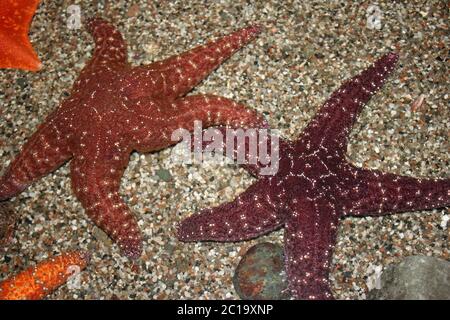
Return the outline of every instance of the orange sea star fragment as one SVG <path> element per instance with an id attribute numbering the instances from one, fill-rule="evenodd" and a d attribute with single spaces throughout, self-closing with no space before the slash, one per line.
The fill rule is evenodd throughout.
<path id="1" fill-rule="evenodd" d="M 0 300 L 36 300 L 41 299 L 66 282 L 75 273 L 84 269 L 88 263 L 89 257 L 87 253 L 83 251 L 72 251 L 46 260 L 37 264 L 36 266 L 30 267 L 14 276 L 0 282 Z"/>
<path id="2" fill-rule="evenodd" d="M 0 68 L 7 68 L 20 69 L 34 71 L 38 71 L 41 67 L 41 63 L 29 40 L 28 35 L 30 25 L 40 0 L 0 0 Z"/>

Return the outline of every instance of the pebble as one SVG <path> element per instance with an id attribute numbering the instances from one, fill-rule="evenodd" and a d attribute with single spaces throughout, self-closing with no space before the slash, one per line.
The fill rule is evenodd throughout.
<path id="1" fill-rule="evenodd" d="M 172 177 L 170 171 L 166 169 L 158 169 L 156 172 L 156 176 L 157 174 L 158 178 L 165 182 L 168 182 L 172 180 Z"/>
<path id="2" fill-rule="evenodd" d="M 286 299 L 288 296 L 286 292 L 287 286 L 287 281 L 284 270 L 284 258 L 283 249 L 279 244 L 267 243 L 260 243 L 250 248 L 244 255 L 238 265 L 234 274 L 233 279 L 234 288 L 241 299 L 248 300 L 275 300 Z"/>
<path id="3" fill-rule="evenodd" d="M 109 247 L 112 245 L 112 241 L 110 237 L 102 230 L 96 226 L 94 226 L 92 230 L 92 233 L 95 238 L 102 243 L 108 247 Z"/>

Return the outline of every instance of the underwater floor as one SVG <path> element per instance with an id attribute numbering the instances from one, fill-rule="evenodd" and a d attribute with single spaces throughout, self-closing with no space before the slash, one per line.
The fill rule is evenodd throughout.
<path id="1" fill-rule="evenodd" d="M 398 67 L 384 87 L 364 108 L 351 134 L 347 157 L 354 165 L 405 175 L 424 177 L 448 177 L 450 173 L 450 115 L 448 85 L 448 9 L 445 1 L 411 1 L 399 3 L 377 1 L 381 16 L 381 29 L 370 28 L 367 19 L 370 2 L 324 1 L 107 1 L 49 1 L 43 0 L 34 16 L 30 31 L 30 39 L 43 64 L 42 70 L 36 73 L 14 70 L 0 70 L 0 167 L 5 168 L 37 127 L 68 93 L 84 64 L 92 55 L 93 40 L 84 27 L 75 30 L 67 27 L 67 7 L 72 4 L 79 5 L 83 19 L 97 14 L 113 22 L 123 34 L 129 46 L 129 58 L 135 65 L 156 61 L 255 22 L 265 27 L 259 37 L 228 60 L 196 88 L 192 93 L 212 93 L 236 100 L 264 114 L 271 127 L 279 129 L 283 137 L 292 139 L 298 136 L 326 98 L 347 78 L 360 72 L 378 57 L 393 49 L 401 55 Z M 3 249 L 0 258 L 0 280 L 52 255 L 72 249 L 88 250 L 92 253 L 90 265 L 81 274 L 80 287 L 62 286 L 47 298 L 56 299 L 238 299 L 231 281 L 235 268 L 248 248 L 259 242 L 283 243 L 283 230 L 249 241 L 237 243 L 182 243 L 175 238 L 177 223 L 198 210 L 231 201 L 256 180 L 236 165 L 217 166 L 211 163 L 187 166 L 174 163 L 170 160 L 171 148 L 149 154 L 133 153 L 121 184 L 121 194 L 137 217 L 144 236 L 144 254 L 135 263 L 122 256 L 117 246 L 88 219 L 80 203 L 71 192 L 68 165 L 43 178 L 10 202 L 18 217 L 13 242 Z M 340 225 L 331 274 L 332 288 L 336 299 L 365 299 L 367 292 L 367 283 L 377 266 L 387 266 L 411 255 L 425 255 L 449 259 L 448 208 L 375 218 L 347 218 Z M 413 107 L 422 94 L 425 100 L 421 106 Z"/>

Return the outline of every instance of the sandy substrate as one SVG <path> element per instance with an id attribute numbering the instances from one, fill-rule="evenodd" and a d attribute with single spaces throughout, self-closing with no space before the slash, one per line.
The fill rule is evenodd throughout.
<path id="1" fill-rule="evenodd" d="M 448 85 L 448 9 L 446 1 L 405 1 L 401 3 L 378 1 L 382 16 L 380 30 L 368 28 L 367 20 L 368 1 L 352 4 L 344 1 L 275 1 L 83 1 L 43 0 L 35 16 L 30 33 L 32 42 L 45 67 L 38 74 L 14 70 L 0 70 L 0 167 L 5 168 L 39 124 L 68 92 L 75 78 L 92 53 L 93 41 L 84 28 L 72 30 L 67 27 L 67 7 L 73 3 L 80 6 L 83 17 L 100 15 L 116 23 L 129 43 L 129 57 L 135 64 L 148 63 L 188 49 L 210 38 L 222 35 L 254 22 L 261 24 L 265 29 L 258 39 L 231 58 L 195 89 L 196 93 L 213 93 L 240 101 L 264 114 L 272 127 L 280 129 L 283 136 L 292 139 L 298 135 L 327 97 L 344 79 L 356 74 L 376 58 L 390 50 L 395 50 L 401 54 L 399 67 L 391 79 L 364 109 L 351 135 L 347 159 L 359 166 L 412 176 L 450 177 L 450 115 Z M 80 248 L 92 251 L 92 264 L 81 275 L 81 288 L 60 287 L 49 299 L 189 299 L 238 298 L 232 286 L 231 278 L 242 254 L 255 243 L 265 241 L 282 243 L 282 231 L 249 242 L 224 244 L 210 243 L 183 244 L 175 238 L 176 223 L 195 211 L 233 199 L 255 180 L 234 165 L 223 166 L 205 165 L 184 166 L 173 164 L 170 160 L 170 149 L 158 153 L 143 155 L 133 153 L 122 183 L 121 193 L 137 216 L 145 237 L 143 257 L 134 264 L 120 255 L 118 248 L 87 217 L 71 191 L 67 165 L 39 181 L 11 201 L 20 218 L 13 242 L 0 256 L 0 279 L 46 257 L 70 249 Z M 340 226 L 331 276 L 335 297 L 341 299 L 364 299 L 367 291 L 367 279 L 376 267 L 398 262 L 408 255 L 420 254 L 449 259 L 448 210 L 442 209 L 377 218 L 347 219 Z M 416 112 L 412 112 L 411 105 L 422 94 L 426 101 Z M 169 170 L 172 179 L 166 183 L 156 173 L 161 169 Z"/>

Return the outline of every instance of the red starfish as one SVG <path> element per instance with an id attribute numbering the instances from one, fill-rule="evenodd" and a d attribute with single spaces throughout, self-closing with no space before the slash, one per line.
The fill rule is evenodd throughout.
<path id="1" fill-rule="evenodd" d="M 96 41 L 96 48 L 93 56 L 82 71 L 74 86 L 70 96 L 49 116 L 28 141 L 0 180 L 0 200 L 8 199 L 18 194 L 30 184 L 56 169 L 71 158 L 71 177 L 73 191 L 82 203 L 91 219 L 111 236 L 129 257 L 138 257 L 142 250 L 141 234 L 135 218 L 118 193 L 121 177 L 127 165 L 131 151 L 148 152 L 158 150 L 174 144 L 171 140 L 171 133 L 178 128 L 193 130 L 195 120 L 201 120 L 205 126 L 224 124 L 235 126 L 259 124 L 263 121 L 256 113 L 233 101 L 220 97 L 209 95 L 184 96 L 204 78 L 237 50 L 254 38 L 259 31 L 259 27 L 249 27 L 179 55 L 145 66 L 133 67 L 127 63 L 126 45 L 120 33 L 105 21 L 96 18 L 89 21 L 88 27 Z"/>
<path id="2" fill-rule="evenodd" d="M 37 55 L 33 49 L 28 38 L 29 27 L 40 0 L 2 0 L 0 3 L 0 68 L 12 68 L 36 71 L 41 68 L 41 63 Z"/>
<path id="3" fill-rule="evenodd" d="M 285 227 L 285 253 L 289 287 L 294 297 L 301 299 L 325 299 L 332 298 L 328 277 L 330 262 L 335 242 L 337 228 L 340 218 L 347 216 L 387 215 L 391 213 L 444 207 L 450 205 L 450 179 L 428 180 L 402 176 L 359 168 L 347 162 L 345 158 L 348 135 L 361 108 L 382 85 L 393 69 L 398 57 L 392 53 L 386 55 L 365 71 L 345 83 L 328 99 L 297 141 L 293 142 L 280 141 L 279 149 L 280 153 L 279 170 L 274 176 L 260 176 L 258 181 L 234 201 L 212 209 L 207 209 L 183 221 L 179 229 L 179 238 L 184 241 L 210 240 L 217 241 L 241 241 L 258 237 L 281 227 Z M 257 175 L 259 166 L 250 166 L 249 170 Z"/>

